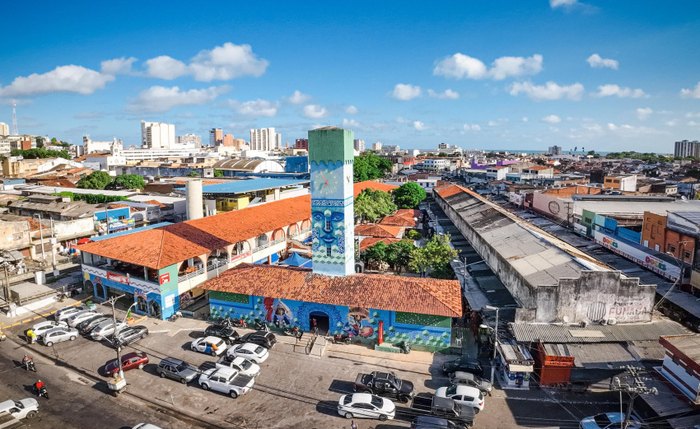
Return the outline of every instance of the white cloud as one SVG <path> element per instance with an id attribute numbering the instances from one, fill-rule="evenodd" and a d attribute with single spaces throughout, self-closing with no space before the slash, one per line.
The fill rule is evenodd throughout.
<path id="1" fill-rule="evenodd" d="M 599 54 L 595 53 L 590 56 L 586 60 L 592 68 L 608 68 L 616 70 L 618 69 L 619 63 L 617 60 L 612 59 L 602 58 Z"/>
<path id="2" fill-rule="evenodd" d="M 358 113 L 358 109 L 357 107 L 353 105 L 349 105 L 345 110 L 347 114 L 354 115 Z"/>
<path id="3" fill-rule="evenodd" d="M 450 89 L 446 89 L 445 91 L 441 92 L 437 92 L 431 89 L 428 90 L 428 95 L 431 97 L 441 99 L 458 99 L 459 97 L 459 93 Z"/>
<path id="4" fill-rule="evenodd" d="M 526 116 L 525 116 L 521 118 L 521 121 L 525 123 L 529 121 L 529 118 Z"/>
<path id="5" fill-rule="evenodd" d="M 421 95 L 421 87 L 408 84 L 400 83 L 395 85 L 392 95 L 395 99 L 406 101 L 410 100 L 417 97 Z"/>
<path id="6" fill-rule="evenodd" d="M 466 123 L 468 124 L 464 124 L 463 127 L 464 131 L 481 131 L 481 129 L 480 125 L 476 124 L 472 124 Z"/>
<path id="7" fill-rule="evenodd" d="M 688 127 L 689 126 L 694 126 L 692 127 L 700 126 L 700 122 L 692 121 L 693 120 L 687 122 Z"/>
<path id="8" fill-rule="evenodd" d="M 687 118 L 700 118 L 700 112 L 689 112 L 685 114 L 686 119 Z"/>
<path id="9" fill-rule="evenodd" d="M 676 119 L 672 119 L 665 122 L 665 125 L 670 127 L 674 127 L 678 124 L 678 120 Z"/>
<path id="10" fill-rule="evenodd" d="M 309 95 L 303 93 L 298 90 L 295 90 L 293 94 L 288 98 L 288 101 L 293 104 L 301 104 L 307 101 L 311 98 Z"/>
<path id="11" fill-rule="evenodd" d="M 642 121 L 647 119 L 653 112 L 652 108 L 647 107 L 645 108 L 638 108 L 637 107 L 636 112 L 638 119 Z"/>
<path id="12" fill-rule="evenodd" d="M 415 130 L 420 131 L 424 130 L 426 129 L 426 125 L 422 121 L 416 120 L 417 121 L 413 121 L 413 126 Z"/>
<path id="13" fill-rule="evenodd" d="M 324 117 L 329 113 L 327 111 L 323 106 L 311 104 L 304 106 L 303 111 L 304 115 L 308 118 L 316 119 Z"/>
<path id="14" fill-rule="evenodd" d="M 235 109 L 238 113 L 246 116 L 261 117 L 272 117 L 276 115 L 278 110 L 278 103 L 262 99 L 258 99 L 242 102 L 234 100 L 229 100 L 229 105 Z"/>
<path id="15" fill-rule="evenodd" d="M 204 104 L 212 101 L 230 89 L 226 86 L 212 87 L 201 89 L 193 89 L 184 91 L 176 86 L 171 87 L 153 86 L 140 93 L 136 100 L 131 103 L 129 107 L 131 111 L 164 112 L 178 106 Z"/>
<path id="16" fill-rule="evenodd" d="M 646 96 L 643 90 L 638 88 L 634 89 L 627 87 L 621 87 L 615 84 L 606 84 L 598 87 L 598 92 L 593 95 L 600 97 L 616 96 L 620 98 L 641 98 Z"/>
<path id="17" fill-rule="evenodd" d="M 91 94 L 97 90 L 104 88 L 107 83 L 116 79 L 113 75 L 101 73 L 97 71 L 80 66 L 74 65 L 57 66 L 54 70 L 41 74 L 35 73 L 25 77 L 18 77 L 13 80 L 11 84 L 0 88 L 0 97 L 28 96 L 48 93 L 61 92 L 77 93 L 84 95 Z"/>
<path id="18" fill-rule="evenodd" d="M 487 123 L 488 126 L 490 127 L 494 127 L 498 125 L 498 122 L 494 120 L 489 120 Z"/>
<path id="19" fill-rule="evenodd" d="M 577 0 L 550 0 L 549 3 L 550 3 L 550 7 L 553 9 L 564 7 L 570 7 L 574 6 L 577 2 Z"/>
<path id="20" fill-rule="evenodd" d="M 551 124 L 556 124 L 561 122 L 561 118 L 559 116 L 552 114 L 546 116 L 541 119 L 543 122 Z"/>
<path id="21" fill-rule="evenodd" d="M 343 127 L 346 128 L 356 128 L 360 127 L 360 126 L 359 122 L 354 119 L 348 119 L 344 118 L 342 122 Z"/>
<path id="22" fill-rule="evenodd" d="M 172 80 L 187 74 L 188 70 L 187 65 L 180 61 L 166 55 L 162 55 L 148 60 L 145 62 L 147 75 L 151 77 L 167 80 Z"/>
<path id="23" fill-rule="evenodd" d="M 433 71 L 434 75 L 457 79 L 480 79 L 491 78 L 495 80 L 502 80 L 509 77 L 514 77 L 526 75 L 533 75 L 539 73 L 542 69 L 543 57 L 539 54 L 535 54 L 530 57 L 518 57 L 508 56 L 500 57 L 494 60 L 490 69 L 479 59 L 460 53 L 455 53 L 452 56 L 445 58 L 437 63 Z"/>
<path id="24" fill-rule="evenodd" d="M 133 64 L 137 59 L 133 57 L 125 58 L 127 57 L 114 58 L 116 59 L 106 60 L 101 62 L 101 73 L 109 75 L 127 74 L 131 73 Z"/>
<path id="25" fill-rule="evenodd" d="M 560 99 L 579 100 L 584 92 L 584 86 L 578 82 L 571 85 L 560 85 L 552 81 L 548 81 L 543 85 L 534 85 L 530 82 L 516 82 L 512 84 L 509 91 L 511 95 L 516 96 L 521 93 L 525 94 L 532 99 L 537 101 L 546 100 L 556 100 Z"/>
<path id="26" fill-rule="evenodd" d="M 680 93 L 681 97 L 688 98 L 693 98 L 700 99 L 700 81 L 699 81 L 694 88 L 688 89 L 686 88 L 682 89 Z"/>

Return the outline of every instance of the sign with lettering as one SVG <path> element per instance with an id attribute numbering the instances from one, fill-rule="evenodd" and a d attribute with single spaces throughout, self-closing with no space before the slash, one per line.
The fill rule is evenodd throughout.
<path id="1" fill-rule="evenodd" d="M 110 272 L 108 270 L 106 277 L 109 280 L 125 284 L 129 284 L 129 277 L 121 274 Z"/>
<path id="2" fill-rule="evenodd" d="M 170 274 L 168 273 L 164 273 L 159 276 L 159 284 L 163 285 L 162 284 L 170 282 Z"/>
<path id="3" fill-rule="evenodd" d="M 643 250 L 609 236 L 597 230 L 595 230 L 594 235 L 595 241 L 610 250 L 645 267 L 646 268 L 674 281 L 680 276 L 680 270 L 678 266 L 670 263 L 657 257 L 652 254 L 651 248 L 648 253 Z"/>

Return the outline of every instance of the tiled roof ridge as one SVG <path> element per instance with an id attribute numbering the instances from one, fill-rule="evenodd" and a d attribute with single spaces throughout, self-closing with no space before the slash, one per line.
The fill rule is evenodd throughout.
<path id="1" fill-rule="evenodd" d="M 161 237 L 159 249 L 159 253 L 157 261 L 157 266 L 160 267 L 163 256 L 164 243 L 165 239 L 165 235 L 167 231 L 164 227 L 161 227 L 153 229 L 157 231 L 159 230 Z"/>
<path id="2" fill-rule="evenodd" d="M 426 288 L 424 282 L 420 281 L 421 278 L 417 278 L 405 277 L 419 281 L 411 281 L 419 287 L 430 296 L 439 302 L 444 306 L 449 309 L 457 313 L 461 314 L 462 310 L 460 304 L 460 308 L 453 308 L 439 297 Z M 450 281 L 447 279 L 433 279 L 435 280 L 446 281 Z M 461 295 L 461 289 L 460 292 Z"/>

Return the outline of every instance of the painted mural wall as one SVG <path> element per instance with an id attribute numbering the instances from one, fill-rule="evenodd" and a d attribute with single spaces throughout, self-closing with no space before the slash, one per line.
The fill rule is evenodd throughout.
<path id="1" fill-rule="evenodd" d="M 397 312 L 360 307 L 340 306 L 266 297 L 260 297 L 210 291 L 209 296 L 211 318 L 222 318 L 243 319 L 249 322 L 255 319 L 264 320 L 273 326 L 298 326 L 305 332 L 311 331 L 311 318 L 316 318 L 319 329 L 325 328 L 323 319 L 328 318 L 328 334 L 333 335 L 346 333 L 358 341 L 373 345 L 377 341 L 379 322 L 383 321 L 384 331 L 384 342 L 391 343 L 406 341 L 419 348 L 438 350 L 449 347 L 451 340 L 451 318 L 447 317 Z"/>

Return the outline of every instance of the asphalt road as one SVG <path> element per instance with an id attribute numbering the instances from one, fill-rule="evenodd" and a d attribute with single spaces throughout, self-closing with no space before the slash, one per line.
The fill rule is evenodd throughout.
<path id="1" fill-rule="evenodd" d="M 72 429 L 99 428 L 103 429 L 130 428 L 139 422 L 150 422 L 165 428 L 193 428 L 193 426 L 185 424 L 123 396 L 116 398 L 105 392 L 106 386 L 80 376 L 67 369 L 34 355 L 38 373 L 29 372 L 18 366 L 25 352 L 25 348 L 18 348 L 17 344 L 10 341 L 0 342 L 0 400 L 33 397 L 32 385 L 39 377 L 45 382 L 51 399 L 39 398 L 39 414 L 35 419 L 25 421 L 25 428 L 48 429 Z"/>

